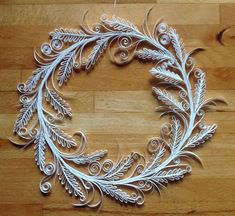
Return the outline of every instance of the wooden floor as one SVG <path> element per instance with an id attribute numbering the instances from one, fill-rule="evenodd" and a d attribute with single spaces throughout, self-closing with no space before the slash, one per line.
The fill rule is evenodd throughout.
<path id="1" fill-rule="evenodd" d="M 124 206 L 110 199 L 105 199 L 104 205 L 98 214 L 103 215 L 134 215 L 147 216 L 154 215 L 169 216 L 174 215 L 229 216 L 235 215 L 235 43 L 235 0 L 198 0 L 119 0 L 115 11 L 117 15 L 133 21 L 139 26 L 149 8 L 154 6 L 150 17 L 150 25 L 158 18 L 163 18 L 168 24 L 174 26 L 183 38 L 188 49 L 195 47 L 202 47 L 207 49 L 195 56 L 199 66 L 205 70 L 207 77 L 207 97 L 218 97 L 225 98 L 229 104 L 228 106 L 220 104 L 215 110 L 207 113 L 206 118 L 209 123 L 218 123 L 218 129 L 216 134 L 210 142 L 195 151 L 204 160 L 204 168 L 200 167 L 196 162 L 192 160 L 193 172 L 181 182 L 176 184 L 170 184 L 160 197 L 156 193 L 148 194 L 145 203 L 142 207 Z M 71 206 L 71 199 L 57 181 L 50 196 L 43 196 L 39 191 L 39 182 L 43 176 L 35 165 L 33 147 L 23 150 L 11 144 L 7 138 L 13 137 L 12 130 L 14 121 L 19 110 L 16 86 L 18 82 L 25 81 L 35 67 L 33 61 L 33 49 L 48 40 L 48 32 L 58 27 L 77 27 L 85 10 L 89 9 L 88 23 L 95 23 L 102 13 L 113 14 L 113 6 L 109 0 L 0 0 L 0 216 L 25 216 L 29 215 L 41 216 L 98 215 L 97 211 L 89 209 L 77 209 Z M 73 75 L 64 91 L 77 91 L 76 96 L 68 101 L 73 109 L 74 116 L 70 128 L 71 133 L 81 129 L 87 134 L 91 149 L 100 149 L 107 148 L 114 159 L 118 152 L 125 154 L 133 150 L 143 152 L 148 138 L 159 134 L 159 129 L 161 122 L 158 113 L 154 113 L 154 108 L 157 104 L 151 93 L 152 80 L 148 72 L 151 65 L 141 63 L 137 61 L 123 68 L 110 64 L 108 57 L 104 56 L 95 69 L 90 74 L 82 73 Z"/>

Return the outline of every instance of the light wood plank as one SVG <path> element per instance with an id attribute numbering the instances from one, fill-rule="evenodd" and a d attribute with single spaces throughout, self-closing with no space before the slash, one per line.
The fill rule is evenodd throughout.
<path id="1" fill-rule="evenodd" d="M 35 29 L 33 26 L 15 25 L 14 26 L 10 25 L 11 26 L 0 26 L 0 35 L 1 33 L 0 42 L 0 47 L 10 47 L 14 48 L 19 47 L 38 47 L 45 41 L 49 41 L 49 33 L 55 29 L 61 27 L 57 25 L 48 25 L 38 26 Z M 170 25 L 176 29 L 180 36 L 183 39 L 186 46 L 196 46 L 200 47 L 209 46 L 221 46 L 216 37 L 219 32 L 228 27 L 226 24 L 211 25 L 200 24 L 196 25 Z M 226 46 L 232 45 L 234 46 L 233 40 L 226 37 L 224 43 Z M 63 27 L 68 27 L 76 29 L 79 27 L 77 22 L 77 24 L 73 25 L 70 24 Z M 226 33 L 227 34 L 230 32 L 231 35 L 231 30 L 227 30 Z M 154 28 L 150 24 L 150 29 Z M 137 27 L 141 29 L 141 25 Z M 21 30 L 24 29 L 24 31 Z"/>
<path id="2" fill-rule="evenodd" d="M 115 160 L 117 159 L 118 155 L 127 154 L 133 151 L 136 151 L 140 153 L 147 154 L 147 150 L 146 149 L 148 141 L 153 137 L 159 137 L 159 131 L 154 131 L 151 135 L 150 133 L 146 134 L 117 134 L 118 132 L 111 134 L 93 134 L 91 133 L 87 134 L 88 143 L 88 147 L 87 151 L 90 152 L 96 149 L 106 149 L 109 151 L 108 158 L 112 158 Z M 223 133 L 223 128 L 219 126 L 215 135 L 208 143 L 203 145 L 197 150 L 195 150 L 202 158 L 204 162 L 205 166 L 210 166 L 211 161 L 207 162 L 205 161 L 208 156 L 210 161 L 216 154 L 219 161 L 220 157 L 222 161 L 225 156 L 227 156 L 231 159 L 235 151 L 234 147 L 234 143 L 235 135 L 232 133 Z M 25 149 L 19 146 L 13 145 L 10 141 L 6 139 L 1 139 L 0 146 L 1 149 L 0 154 L 0 158 L 4 159 L 29 158 L 34 159 L 34 154 L 33 145 L 32 145 Z M 12 134 L 7 138 L 16 139 Z M 22 140 L 18 143 L 24 143 Z M 221 162 L 215 161 L 217 164 Z"/>
<path id="3" fill-rule="evenodd" d="M 235 67 L 235 47 L 224 47 L 212 47 L 200 52 L 200 54 L 195 55 L 195 60 L 197 67 L 212 68 L 231 67 Z M 2 52 L 4 52 L 4 55 L 0 56 L 0 65 L 1 69 L 19 69 L 21 68 L 26 69 L 30 69 L 34 67 L 33 52 L 35 48 L 1 48 Z M 99 65 L 104 70 L 108 70 L 110 66 L 111 68 L 115 68 L 111 63 L 109 58 L 107 54 L 100 59 L 100 63 L 97 63 L 96 69 Z M 132 63 L 132 67 L 137 69 L 141 68 L 141 64 L 136 65 Z M 190 51 L 196 47 L 188 47 L 187 50 Z M 116 66 L 116 71 L 117 70 L 120 71 L 120 68 Z M 129 69 L 126 66 L 124 70 Z M 142 63 L 142 68 L 144 66 Z M 137 64 L 137 60 L 135 63 Z M 8 57 L 11 56 L 11 58 Z"/>
<path id="4" fill-rule="evenodd" d="M 204 4 L 205 3 L 211 3 L 209 4 L 218 3 L 235 3 L 235 1 L 233 0 L 157 0 L 158 3 L 168 4 L 175 3 L 181 4 L 184 3 L 196 3 L 196 4 L 200 3 Z"/>
<path id="5" fill-rule="evenodd" d="M 95 112 L 134 112 L 138 113 L 145 112 L 152 112 L 155 108 L 159 106 L 157 101 L 153 94 L 149 91 L 95 91 Z M 216 90 L 207 90 L 207 98 L 219 98 L 227 100 L 228 106 L 222 104 L 212 108 L 213 111 L 235 111 L 235 91 L 231 90 L 232 91 L 220 90 L 222 91 Z"/>
<path id="6" fill-rule="evenodd" d="M 17 70 L 12 70 L 6 69 L 4 70 L 0 69 L 0 79 L 1 83 L 0 87 L 0 91 L 16 91 L 17 89 L 16 87 L 19 82 L 21 82 L 21 69 Z"/>
<path id="7" fill-rule="evenodd" d="M 62 97 L 67 103 L 72 104 L 72 112 L 76 113 L 77 112 L 94 112 L 93 96 L 93 92 L 91 91 L 81 91 L 73 92 L 69 91 L 71 92 L 62 92 L 66 95 Z M 0 92 L 0 96 L 1 100 L 0 105 L 0 113 L 18 113 L 20 109 L 19 98 L 20 95 L 16 92 L 12 91 L 14 92 Z M 52 110 L 50 103 L 45 103 L 45 106 L 51 110 Z"/>
<path id="8" fill-rule="evenodd" d="M 41 4 L 79 4 L 89 4 L 94 3 L 94 0 L 36 0 L 38 1 L 30 0 L 0 0 L 0 4 L 4 4 L 9 5 L 7 4 L 21 5 L 30 4 L 28 5 Z M 159 0 L 118 0 L 118 4 L 125 4 L 130 3 L 128 4 L 143 3 L 155 3 Z M 113 2 L 109 0 L 95 0 L 96 5 L 97 4 L 101 4 L 105 3 L 108 4 L 113 4 Z"/>
<path id="9" fill-rule="evenodd" d="M 235 19 L 234 15 L 235 11 L 235 4 L 221 4 L 221 23 L 224 24 L 231 25 L 235 24 Z"/>
<path id="10" fill-rule="evenodd" d="M 11 216 L 29 216 L 33 214 L 33 215 L 38 216 L 43 216 L 42 205 L 38 204 L 0 204 L 0 215 Z M 17 212 L 16 210 L 17 208 Z"/>
<path id="11" fill-rule="evenodd" d="M 70 6 L 63 5 L 15 5 L 11 6 L 7 5 L 0 5 L 0 15 L 1 25 L 45 25 L 58 25 L 62 26 L 67 24 L 74 25 L 81 23 L 82 14 L 88 9 L 92 11 L 92 15 L 87 15 L 87 23 L 95 23 L 102 13 L 109 13 L 113 14 L 113 4 L 101 4 L 98 6 L 91 4 L 81 4 L 77 5 L 75 4 Z M 219 4 L 192 4 L 194 5 L 186 4 L 159 4 L 154 7 L 151 14 L 150 24 L 154 25 L 156 16 L 159 17 L 164 17 L 164 20 L 169 24 L 220 24 L 219 9 Z M 132 20 L 133 16 L 129 11 L 131 10 L 138 14 L 135 18 L 135 24 L 139 25 L 141 24 L 146 13 L 154 5 L 150 4 L 122 4 L 117 6 L 116 11 L 116 15 L 127 19 Z M 63 9 L 66 6 L 66 10 Z"/>
<path id="12" fill-rule="evenodd" d="M 153 113 L 80 113 L 74 114 L 72 120 L 66 120 L 63 128 L 68 131 L 72 134 L 77 131 L 84 131 L 84 133 L 93 134 L 136 134 L 140 133 L 143 134 L 155 133 L 160 131 L 160 127 L 164 122 L 169 121 L 168 117 L 160 118 L 158 113 L 151 112 Z M 225 112 L 219 116 L 217 112 L 207 112 L 205 119 L 208 123 L 216 123 L 222 128 L 224 133 L 233 133 L 235 124 L 235 117 L 232 112 Z M 0 132 L 0 138 L 7 138 L 12 136 L 12 130 L 16 115 L 14 114 L 0 114 L 0 126 L 3 128 Z M 135 123 L 138 122 L 138 124 Z"/>
<path id="13" fill-rule="evenodd" d="M 111 64 L 107 69 L 103 62 L 106 59 L 102 59 L 97 65 L 90 73 L 83 72 L 74 73 L 72 77 L 70 78 L 68 83 L 61 87 L 62 91 L 68 90 L 69 91 L 89 90 L 94 91 L 108 91 L 113 90 L 117 91 L 140 90 L 146 90 L 151 91 L 152 86 L 156 86 L 158 81 L 147 71 L 153 66 L 150 64 L 134 63 L 134 62 L 121 69 L 115 65 Z M 220 90 L 235 90 L 235 67 L 223 67 L 221 68 L 202 68 L 206 74 L 207 89 Z M 33 69 L 28 70 L 23 70 L 22 76 L 23 81 L 27 80 L 29 76 L 31 76 Z"/>

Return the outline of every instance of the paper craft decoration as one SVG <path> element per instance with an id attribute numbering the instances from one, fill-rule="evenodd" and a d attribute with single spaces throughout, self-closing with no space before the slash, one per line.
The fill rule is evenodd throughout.
<path id="1" fill-rule="evenodd" d="M 205 99 L 206 87 L 205 73 L 200 69 L 195 67 L 191 55 L 193 51 L 189 52 L 185 50 L 183 42 L 175 30 L 162 22 L 156 22 L 152 30 L 149 29 L 147 15 L 141 28 L 126 20 L 115 16 L 109 18 L 103 14 L 99 23 L 93 27 L 87 26 L 85 20 L 79 29 L 56 29 L 50 33 L 51 39 L 49 43 L 43 43 L 40 52 L 34 51 L 34 57 L 37 68 L 25 83 L 20 83 L 17 88 L 21 94 L 20 99 L 21 109 L 14 127 L 14 132 L 27 141 L 26 145 L 32 145 L 35 150 L 35 160 L 40 170 L 45 176 L 40 183 L 40 191 L 46 194 L 50 192 L 52 188 L 51 178 L 57 177 L 69 194 L 77 197 L 75 206 L 83 206 L 96 207 L 102 204 L 104 194 L 123 203 L 130 203 L 140 205 L 144 203 L 144 193 L 154 189 L 159 191 L 169 182 L 181 180 L 186 174 L 191 173 L 191 167 L 182 158 L 193 158 L 202 161 L 193 151 L 195 147 L 200 145 L 213 136 L 216 129 L 216 124 L 207 125 L 204 121 L 204 110 L 210 105 L 214 105 L 214 99 Z M 161 126 L 160 137 L 150 139 L 146 147 L 152 158 L 148 160 L 138 152 L 133 152 L 114 161 L 107 158 L 107 150 L 100 150 L 98 146 L 90 153 L 86 152 L 87 141 L 86 136 L 83 132 L 79 131 L 75 133 L 80 139 L 79 144 L 75 141 L 74 137 L 64 132 L 60 123 L 64 118 L 72 116 L 72 111 L 68 103 L 64 100 L 58 87 L 64 85 L 69 79 L 74 70 L 84 70 L 91 71 L 106 50 L 109 52 L 111 61 L 117 64 L 127 64 L 134 58 L 152 62 L 156 65 L 148 71 L 159 81 L 158 86 L 153 87 L 153 91 L 161 106 L 162 115 L 169 115 L 169 122 Z M 46 102 L 54 108 L 55 112 L 49 110 L 45 103 Z M 54 157 L 48 162 L 46 152 Z"/>

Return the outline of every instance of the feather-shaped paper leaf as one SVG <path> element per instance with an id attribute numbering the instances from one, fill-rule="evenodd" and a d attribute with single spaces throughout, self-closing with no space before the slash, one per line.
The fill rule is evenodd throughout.
<path id="1" fill-rule="evenodd" d="M 23 109 L 22 107 L 15 123 L 13 131 L 16 132 L 18 132 L 22 127 L 26 126 L 33 115 L 33 114 L 36 109 L 36 99 L 33 100 L 28 103 L 25 103 L 23 107 Z"/>
<path id="2" fill-rule="evenodd" d="M 97 151 L 90 153 L 92 154 L 84 155 L 79 155 L 79 156 L 75 158 L 74 157 L 72 161 L 77 164 L 83 164 L 81 165 L 88 164 L 98 161 L 102 158 L 107 154 L 107 150 L 99 150 L 101 151 Z"/>
<path id="3" fill-rule="evenodd" d="M 45 92 L 45 96 L 47 101 L 49 101 L 54 108 L 56 110 L 60 113 L 64 113 L 62 114 L 67 115 L 71 117 L 72 116 L 71 109 L 68 104 L 67 104 L 65 100 L 64 100 L 54 91 L 47 88 Z"/>
<path id="4" fill-rule="evenodd" d="M 70 170 L 65 167 L 62 165 L 61 164 L 61 168 L 59 172 L 59 181 L 60 179 L 62 186 L 63 184 L 66 190 L 67 190 L 69 194 L 73 194 L 75 197 L 80 196 L 78 197 L 84 198 L 84 194 L 83 193 L 80 185 L 78 181 L 75 177 L 70 171 Z"/>
<path id="5" fill-rule="evenodd" d="M 177 168 L 175 168 L 173 169 L 161 171 L 155 175 L 155 177 L 153 179 L 154 181 L 162 183 L 168 183 L 169 181 L 173 181 L 182 179 L 183 178 L 185 174 L 189 172 L 187 169 Z"/>
<path id="6" fill-rule="evenodd" d="M 154 153 L 149 161 L 146 165 L 145 169 L 144 169 L 143 173 L 147 173 L 148 171 L 153 170 L 158 167 L 164 155 L 165 151 L 165 150 L 164 146 L 160 146 L 158 150 Z"/>
<path id="7" fill-rule="evenodd" d="M 142 49 L 137 51 L 136 54 L 139 58 L 144 59 L 159 60 L 164 60 L 169 59 L 169 56 L 165 54 L 162 50 L 154 50 L 146 48 L 144 48 Z"/>
<path id="8" fill-rule="evenodd" d="M 45 161 L 45 155 L 46 143 L 44 135 L 41 132 L 37 137 L 34 142 L 35 144 L 34 148 L 35 150 L 35 160 L 41 171 L 45 170 L 44 169 Z"/>
<path id="9" fill-rule="evenodd" d="M 24 92 L 29 92 L 36 88 L 37 85 L 40 79 L 44 77 L 47 71 L 47 67 L 43 66 L 41 67 L 36 69 L 30 77 L 24 84 L 25 84 Z"/>
<path id="10" fill-rule="evenodd" d="M 205 82 L 205 75 L 202 71 L 200 74 L 200 76 L 197 80 L 197 83 L 195 84 L 194 97 L 194 106 L 195 112 L 199 111 L 199 110 L 202 106 L 204 102 L 205 94 L 206 83 Z"/>
<path id="11" fill-rule="evenodd" d="M 73 146 L 76 146 L 76 142 L 75 141 L 71 136 L 67 134 L 62 130 L 58 128 L 53 125 L 47 124 L 47 128 L 53 140 L 58 142 L 58 144 L 59 144 L 63 147 L 67 147 L 69 148 Z"/>
<path id="12" fill-rule="evenodd" d="M 152 68 L 150 71 L 150 73 L 154 76 L 159 79 L 161 79 L 167 82 L 177 84 L 181 82 L 182 82 L 182 81 L 181 77 L 177 74 L 166 69 L 162 67 L 158 67 L 156 68 Z"/>
<path id="13" fill-rule="evenodd" d="M 165 90 L 162 90 L 158 88 L 153 87 L 153 91 L 155 92 L 158 97 L 159 100 L 161 101 L 171 109 L 175 109 L 180 111 L 185 112 L 185 109 L 183 107 L 182 102 L 179 102 L 175 97 L 170 94 Z"/>
<path id="14" fill-rule="evenodd" d="M 184 61 L 183 60 L 185 53 L 184 45 L 182 39 L 180 39 L 178 34 L 177 33 L 175 29 L 170 28 L 169 34 L 170 34 L 172 44 L 175 50 L 176 55 L 180 61 Z"/>
<path id="15" fill-rule="evenodd" d="M 177 118 L 176 120 L 176 117 L 174 117 L 172 118 L 171 131 L 172 129 L 171 136 L 171 141 L 170 146 L 172 153 L 173 153 L 176 148 L 177 148 L 181 139 L 182 132 L 181 131 L 180 122 Z"/>
<path id="16" fill-rule="evenodd" d="M 135 203 L 137 197 L 133 197 L 131 196 L 126 192 L 118 188 L 116 185 L 106 184 L 105 186 L 101 185 L 100 185 L 103 192 L 104 192 L 117 200 L 121 201 L 119 202 L 130 203 Z"/>
<path id="17" fill-rule="evenodd" d="M 194 147 L 205 142 L 206 140 L 210 139 L 215 132 L 215 131 L 217 127 L 214 123 L 213 125 L 209 126 L 206 126 L 206 128 L 202 130 L 194 136 L 188 140 L 187 145 L 186 143 L 186 147 Z"/>
<path id="18" fill-rule="evenodd" d="M 109 179 L 116 180 L 120 179 L 120 177 L 124 176 L 124 175 L 131 167 L 134 161 L 134 154 L 136 153 L 133 153 L 129 155 L 125 158 L 124 158 L 116 164 L 117 165 L 113 167 L 108 173 L 106 177 Z"/>
<path id="19" fill-rule="evenodd" d="M 66 55 L 65 56 L 60 65 L 58 74 L 57 78 L 59 86 L 62 86 L 63 83 L 68 81 L 68 80 L 70 76 L 73 71 L 74 58 L 75 52 L 71 52 Z"/>
<path id="20" fill-rule="evenodd" d="M 98 40 L 97 39 L 96 44 L 89 55 L 88 58 L 86 65 L 86 69 L 89 70 L 94 64 L 95 66 L 95 64 L 106 48 L 107 48 L 108 42 L 107 38 L 102 38 Z"/>
<path id="21" fill-rule="evenodd" d="M 66 29 L 61 28 L 59 29 L 55 29 L 53 33 L 52 31 L 50 34 L 51 35 L 53 39 L 57 39 L 61 40 L 65 42 L 71 42 L 76 43 L 83 40 L 87 37 L 89 36 L 84 32 L 82 30 Z"/>
<path id="22" fill-rule="evenodd" d="M 132 23 L 124 19 L 114 16 L 113 15 L 112 19 L 106 19 L 108 18 L 102 19 L 103 22 L 111 27 L 115 30 L 121 31 L 125 32 L 138 31 L 138 28 Z"/>

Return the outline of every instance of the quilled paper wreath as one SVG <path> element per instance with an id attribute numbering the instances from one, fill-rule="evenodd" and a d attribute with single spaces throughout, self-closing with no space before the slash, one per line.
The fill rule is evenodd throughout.
<path id="1" fill-rule="evenodd" d="M 151 32 L 148 26 L 148 14 L 140 29 L 130 22 L 115 16 L 111 18 L 102 15 L 100 23 L 91 28 L 84 22 L 78 30 L 60 28 L 50 33 L 51 38 L 50 42 L 42 44 L 40 53 L 35 51 L 34 56 L 37 68 L 25 83 L 19 84 L 21 110 L 15 123 L 14 132 L 27 141 L 25 145 L 34 145 L 35 153 L 35 160 L 39 168 L 45 175 L 40 184 L 40 191 L 46 194 L 50 192 L 52 187 L 50 180 L 57 175 L 61 183 L 69 193 L 77 197 L 75 206 L 83 206 L 96 207 L 102 205 L 104 194 L 124 203 L 131 203 L 140 205 L 144 203 L 144 193 L 154 189 L 160 192 L 161 188 L 170 182 L 179 180 L 192 171 L 190 166 L 182 158 L 193 158 L 201 162 L 199 157 L 192 150 L 213 136 L 217 126 L 215 124 L 209 125 L 204 122 L 204 109 L 211 105 L 215 105 L 215 100 L 205 98 L 206 84 L 204 71 L 195 67 L 191 56 L 193 52 L 186 52 L 183 42 L 174 29 L 161 22 L 156 22 Z M 86 153 L 87 140 L 85 134 L 81 131 L 74 133 L 80 137 L 80 144 L 76 143 L 74 138 L 64 132 L 59 124 L 66 117 L 72 117 L 71 109 L 62 97 L 60 91 L 56 88 L 67 82 L 74 69 L 79 70 L 91 70 L 105 50 L 109 51 L 112 62 L 119 64 L 126 64 L 134 58 L 151 61 L 156 64 L 149 72 L 159 80 L 158 87 L 153 87 L 153 91 L 161 104 L 160 109 L 162 113 L 169 115 L 170 123 L 165 123 L 161 128 L 161 136 L 148 141 L 147 148 L 151 156 L 150 161 L 138 153 L 134 152 L 120 158 L 115 162 L 109 159 L 105 159 L 108 150 L 97 150 L 90 153 Z M 45 149 L 50 150 L 53 157 L 50 163 L 46 161 Z M 45 101 L 49 102 L 54 109 L 54 113 L 45 108 Z M 83 53 L 91 46 L 92 48 L 87 56 Z M 74 149 L 73 153 L 68 152 L 69 148 Z M 55 75 L 58 83 L 54 82 Z M 177 94 L 172 94 L 172 89 Z"/>

